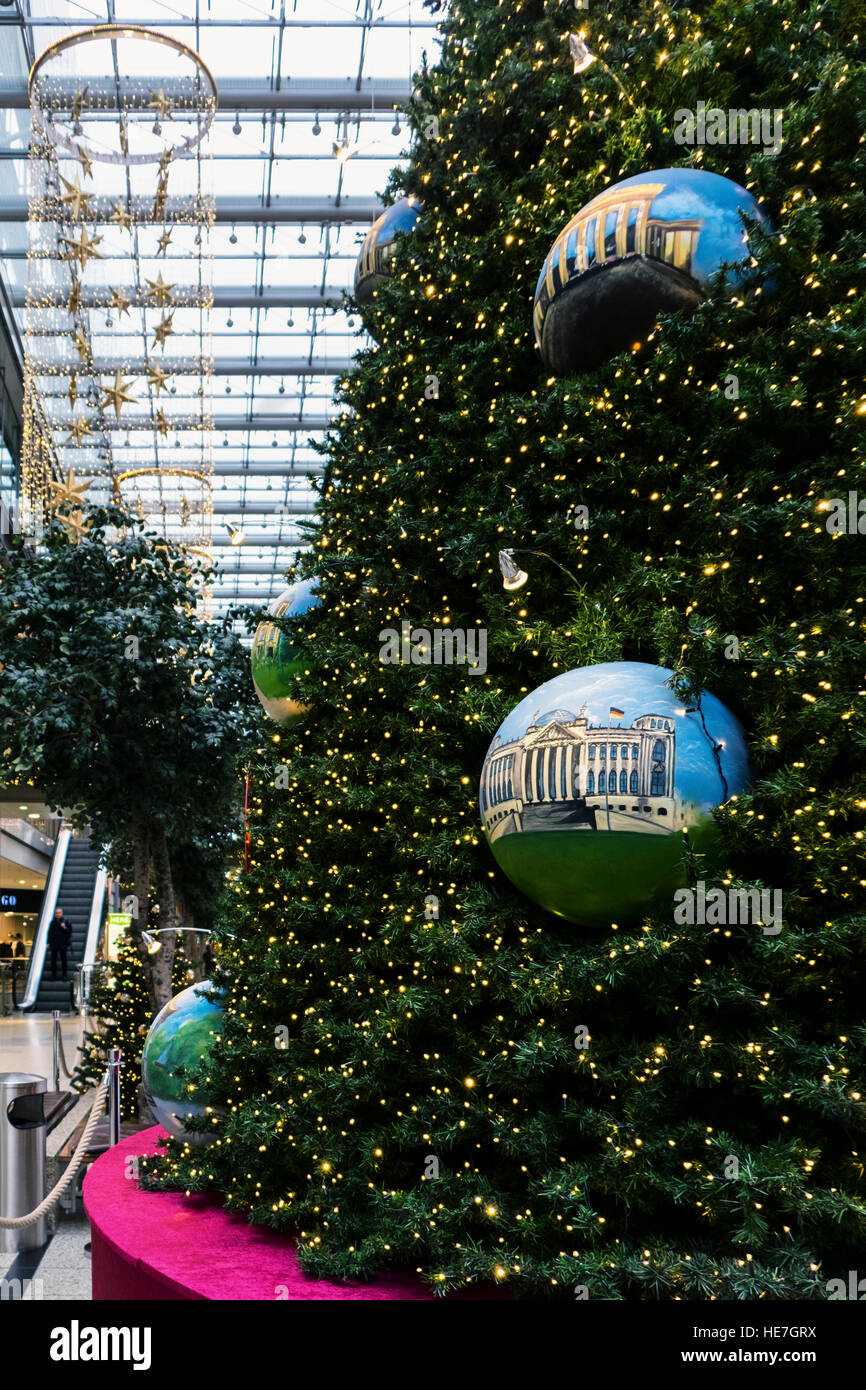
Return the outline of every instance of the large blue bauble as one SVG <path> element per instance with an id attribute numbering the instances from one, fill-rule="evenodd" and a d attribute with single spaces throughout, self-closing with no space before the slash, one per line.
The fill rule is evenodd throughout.
<path id="1" fill-rule="evenodd" d="M 750 251 L 742 215 L 768 225 L 754 197 L 738 184 L 718 174 L 690 168 L 651 170 L 624 180 L 604 190 L 581 209 L 558 236 L 545 261 L 536 290 L 533 317 L 536 341 L 545 365 L 557 376 L 597 366 L 645 338 L 661 312 L 683 309 L 691 311 L 703 300 L 713 277 L 726 262 L 738 267 L 727 272 L 726 282 L 733 287 L 741 281 Z"/>
<path id="2" fill-rule="evenodd" d="M 373 224 L 366 236 L 357 261 L 354 286 L 354 297 L 361 303 L 370 303 L 376 289 L 390 275 L 389 262 L 395 250 L 397 232 L 408 233 L 415 229 L 420 212 L 420 205 L 414 197 L 404 197 L 387 209 Z"/>
<path id="3" fill-rule="evenodd" d="M 304 662 L 286 634 L 274 622 L 265 622 L 258 625 L 254 637 L 251 655 L 251 669 L 254 685 L 261 704 L 268 716 L 283 726 L 289 726 L 297 722 L 308 708 L 290 695 L 294 678 L 304 669 Z M 296 582 L 273 600 L 268 609 L 270 616 L 279 618 L 299 616 L 322 602 L 315 590 L 320 580 L 312 578 Z"/>
<path id="4" fill-rule="evenodd" d="M 206 1145 L 212 1138 L 205 1132 L 190 1132 L 185 1128 L 184 1119 L 189 1116 L 204 1116 L 209 1100 L 201 1091 L 189 1092 L 189 1072 L 208 1056 L 215 1038 L 221 1031 L 222 1009 L 201 996 L 200 991 L 212 989 L 210 982 L 204 981 L 183 990 L 171 999 L 156 1016 L 149 1030 L 142 1053 L 142 1077 L 145 1094 L 157 1120 L 171 1136 L 184 1139 L 191 1145 Z"/>
<path id="5" fill-rule="evenodd" d="M 718 833 L 712 810 L 748 786 L 748 758 L 742 727 L 718 699 L 704 691 L 700 710 L 685 707 L 668 685 L 672 672 L 662 667 L 633 662 L 613 662 L 576 669 L 551 680 L 524 699 L 504 720 L 488 751 L 481 776 L 480 809 L 491 852 L 507 876 L 529 899 L 557 916 L 587 926 L 635 923 L 648 910 L 674 908 L 674 892 L 688 883 L 684 851 L 686 839 L 693 850 L 705 855 L 701 867 L 711 869 Z"/>

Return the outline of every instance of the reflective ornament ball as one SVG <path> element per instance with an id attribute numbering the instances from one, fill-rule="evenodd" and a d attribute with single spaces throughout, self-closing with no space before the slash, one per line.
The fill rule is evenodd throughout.
<path id="1" fill-rule="evenodd" d="M 740 214 L 768 225 L 754 197 L 738 184 L 718 174 L 690 168 L 656 170 L 633 176 L 604 190 L 581 209 L 557 237 L 545 261 L 536 290 L 533 317 L 536 341 L 546 368 L 559 375 L 595 367 L 645 338 L 662 312 L 680 310 L 693 311 L 705 297 L 713 277 L 724 263 L 734 263 L 725 278 L 731 288 L 740 283 L 750 254 L 745 225 Z"/>
<path id="2" fill-rule="evenodd" d="M 394 253 L 397 233 L 409 233 L 415 229 L 420 212 L 420 205 L 414 197 L 404 197 L 387 209 L 373 224 L 366 236 L 359 255 L 355 271 L 354 292 L 355 298 L 361 303 L 368 303 L 372 300 L 374 292 L 389 275 L 388 263 Z"/>
<path id="3" fill-rule="evenodd" d="M 493 857 L 515 886 L 537 905 L 560 917 L 585 926 L 635 923 L 650 909 L 674 910 L 674 892 L 687 884 L 685 845 L 703 855 L 702 868 L 711 869 L 718 832 L 711 811 L 748 786 L 747 746 L 739 723 L 718 699 L 704 691 L 700 710 L 682 705 L 668 684 L 670 670 L 645 663 L 613 662 L 576 669 L 552 679 L 524 699 L 504 720 L 488 751 L 481 775 L 480 810 Z"/>
<path id="4" fill-rule="evenodd" d="M 210 1142 L 210 1134 L 187 1131 L 184 1118 L 205 1116 L 208 1100 L 200 1091 L 188 1092 L 189 1072 L 209 1054 L 216 1034 L 220 1033 L 222 1010 L 201 996 L 200 990 L 210 990 L 210 983 L 205 981 L 180 991 L 160 1010 L 150 1027 L 142 1053 L 142 1078 L 146 1097 L 157 1120 L 171 1136 L 184 1139 L 191 1145 L 204 1145 Z"/>
<path id="5" fill-rule="evenodd" d="M 251 655 L 251 668 L 253 680 L 260 702 L 268 716 L 283 726 L 289 726 L 297 722 L 308 708 L 290 696 L 293 679 L 304 670 L 304 663 L 288 637 L 274 622 L 263 622 L 256 628 Z M 277 618 L 299 616 L 322 602 L 314 591 L 319 581 L 313 578 L 295 583 L 278 596 L 269 606 L 268 613 Z"/>

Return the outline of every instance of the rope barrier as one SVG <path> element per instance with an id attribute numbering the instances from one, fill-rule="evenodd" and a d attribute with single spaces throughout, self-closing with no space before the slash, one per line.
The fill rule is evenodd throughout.
<path id="1" fill-rule="evenodd" d="M 0 1228 L 23 1229 L 37 1222 L 51 1210 L 75 1178 L 81 1166 L 106 1101 L 108 1082 L 106 1077 L 99 1083 L 89 1117 L 66 1171 L 52 1190 L 33 1211 L 22 1217 L 10 1218 L 0 1218 Z"/>

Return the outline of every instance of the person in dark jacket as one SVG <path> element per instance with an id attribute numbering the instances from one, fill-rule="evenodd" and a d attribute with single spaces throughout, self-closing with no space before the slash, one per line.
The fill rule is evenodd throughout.
<path id="1" fill-rule="evenodd" d="M 50 925 L 48 935 L 48 943 L 51 953 L 51 980 L 57 980 L 57 957 L 60 956 L 63 982 L 67 980 L 67 953 L 71 937 L 71 926 L 63 914 L 62 908 L 58 906 L 55 910 L 53 919 Z"/>

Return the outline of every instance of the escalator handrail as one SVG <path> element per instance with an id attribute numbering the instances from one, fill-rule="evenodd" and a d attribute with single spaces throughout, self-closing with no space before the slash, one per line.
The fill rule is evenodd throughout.
<path id="1" fill-rule="evenodd" d="M 24 995 L 17 1005 L 18 1009 L 23 1011 L 32 1008 L 37 998 L 45 963 L 49 926 L 55 912 L 72 832 L 69 827 L 62 826 L 59 832 L 51 862 L 36 933 L 30 955 Z"/>
<path id="2" fill-rule="evenodd" d="M 81 963 L 83 965 L 93 964 L 96 960 L 106 892 L 107 876 L 107 870 L 101 865 L 97 868 L 86 937 Z"/>

